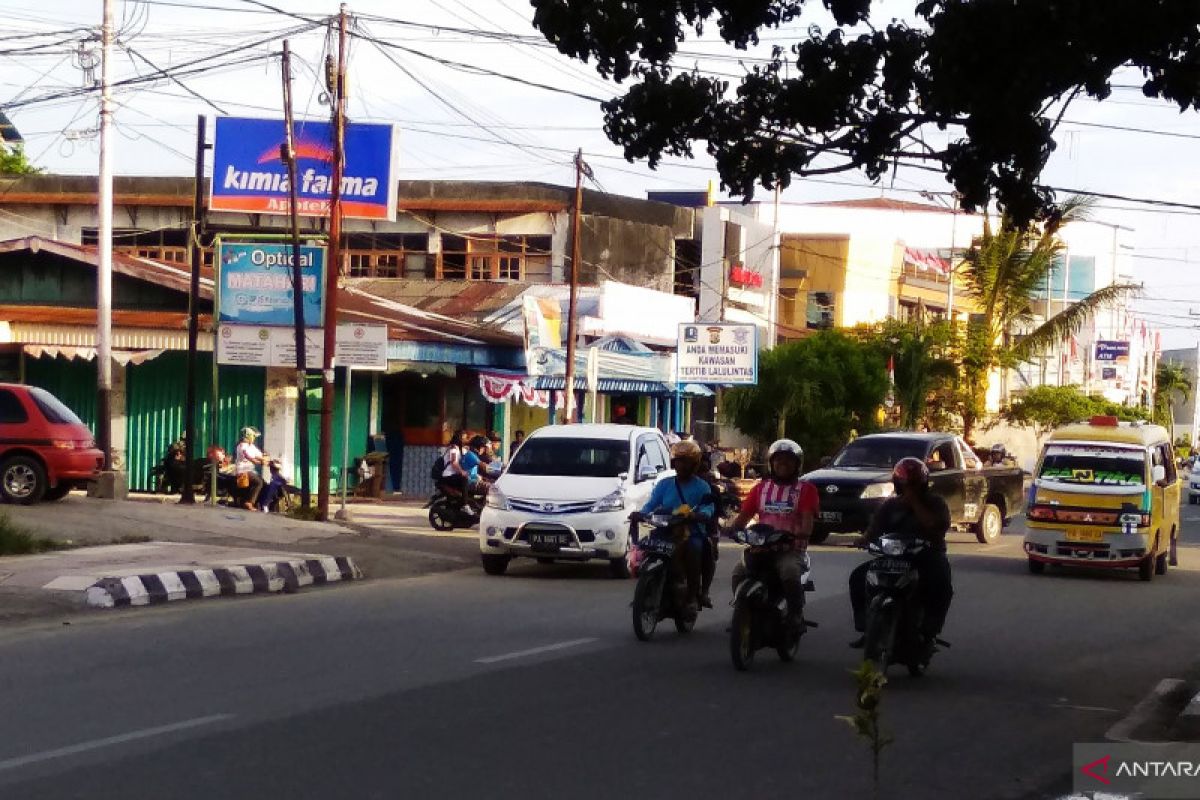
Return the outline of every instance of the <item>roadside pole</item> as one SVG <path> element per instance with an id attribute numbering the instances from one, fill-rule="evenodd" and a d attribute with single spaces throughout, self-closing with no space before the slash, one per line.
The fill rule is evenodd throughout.
<path id="1" fill-rule="evenodd" d="M 347 496 L 349 477 L 349 435 L 351 419 L 351 404 L 352 394 L 351 389 L 353 366 L 346 365 L 345 373 L 343 428 L 343 445 L 342 450 L 340 487 L 341 491 L 341 508 L 336 517 L 338 519 L 347 520 Z"/>
<path id="2" fill-rule="evenodd" d="M 566 424 L 573 424 L 576 406 L 575 383 L 575 367 L 577 308 L 577 299 L 581 261 L 580 233 L 582 196 L 582 180 L 585 174 L 591 177 L 590 167 L 583 161 L 582 149 L 578 149 L 574 160 L 576 179 L 572 225 L 572 246 L 565 375 L 564 382 Z"/>
<path id="3" fill-rule="evenodd" d="M 104 497 L 120 497 L 112 457 L 112 364 L 111 347 L 113 202 L 113 156 L 111 75 L 113 42 L 113 0 L 104 0 L 103 5 L 100 114 L 99 118 L 98 241 L 97 304 L 97 328 L 96 332 L 97 374 L 96 440 L 103 455 L 102 474 L 97 495 Z"/>
<path id="4" fill-rule="evenodd" d="M 299 446 L 302 507 L 307 509 L 311 502 L 309 428 L 307 394 L 307 356 L 306 351 L 302 268 L 298 213 L 297 182 L 297 167 L 293 142 L 293 118 L 291 89 L 290 46 L 288 40 L 283 41 L 282 77 L 285 119 L 285 140 L 281 155 L 287 165 L 289 189 L 289 210 L 292 244 L 292 280 L 296 357 L 297 407 L 297 420 L 299 428 Z"/>
<path id="5" fill-rule="evenodd" d="M 341 4 L 339 16 L 339 42 L 336 76 L 329 75 L 328 88 L 333 110 L 333 153 L 331 199 L 329 228 L 330 234 L 325 293 L 324 336 L 318 465 L 318 490 L 317 515 L 320 520 L 328 520 L 332 440 L 332 423 L 335 388 L 335 360 L 337 321 L 337 299 L 338 283 L 341 267 L 342 180 L 345 158 L 347 14 L 345 4 Z M 349 438 L 347 429 L 343 438 Z"/>
<path id="6" fill-rule="evenodd" d="M 201 238 L 204 220 L 203 191 L 204 152 L 207 148 L 206 139 L 206 116 L 198 114 L 195 163 L 195 190 L 190 244 L 191 270 L 188 309 L 188 344 L 186 373 L 184 446 L 185 456 L 185 477 L 180 503 L 185 504 L 195 504 L 194 478 L 192 468 L 195 462 L 196 428 L 196 367 L 198 343 L 198 321 L 200 306 L 200 276 L 202 264 Z M 215 363 L 217 355 L 214 347 L 212 357 Z"/>

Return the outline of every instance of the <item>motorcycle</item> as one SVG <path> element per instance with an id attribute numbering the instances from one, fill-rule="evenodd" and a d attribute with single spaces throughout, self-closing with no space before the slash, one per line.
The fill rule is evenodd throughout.
<path id="1" fill-rule="evenodd" d="M 485 504 L 486 489 L 481 493 L 469 490 L 465 494 L 455 488 L 446 486 L 439 481 L 427 505 L 429 523 L 435 531 L 448 532 L 458 528 L 470 528 L 477 525 Z"/>
<path id="2" fill-rule="evenodd" d="M 638 538 L 637 521 L 631 522 L 630 537 L 633 546 L 640 551 L 637 570 L 637 580 L 631 605 L 634 634 L 641 641 L 649 641 L 653 636 L 660 621 L 671 618 L 679 634 L 689 633 L 695 625 L 695 617 L 688 613 L 685 605 L 686 581 L 682 566 L 676 560 L 676 550 L 687 545 L 688 529 L 680 518 L 671 515 L 655 514 L 647 522 L 653 529 L 649 536 Z"/>
<path id="3" fill-rule="evenodd" d="M 941 639 L 929 643 L 920 632 L 924 616 L 924 606 L 919 594 L 919 579 L 914 560 L 930 546 L 926 540 L 908 539 L 886 534 L 867 545 L 867 551 L 877 557 L 868 564 L 866 579 L 867 600 L 864 645 L 864 658 L 873 662 L 882 673 L 892 664 L 905 664 L 911 676 L 918 677 L 925 672 L 938 644 L 948 647 Z"/>
<path id="4" fill-rule="evenodd" d="M 722 478 L 714 481 L 714 501 L 718 519 L 724 524 L 728 525 L 740 512 L 742 504 L 737 488 L 732 479 Z"/>
<path id="5" fill-rule="evenodd" d="M 733 534 L 735 541 L 748 546 L 745 552 L 746 577 L 738 586 L 731 604 L 734 610 L 730 631 L 730 653 L 735 668 L 742 672 L 751 668 L 757 650 L 769 647 L 775 649 L 781 661 L 791 663 L 797 656 L 801 638 L 808 628 L 816 628 L 819 624 L 801 618 L 798 625 L 789 623 L 787 604 L 783 589 L 773 567 L 773 560 L 779 549 L 793 546 L 794 535 L 763 524 L 757 524 Z M 805 592 L 814 591 L 809 556 L 805 552 L 801 577 Z"/>

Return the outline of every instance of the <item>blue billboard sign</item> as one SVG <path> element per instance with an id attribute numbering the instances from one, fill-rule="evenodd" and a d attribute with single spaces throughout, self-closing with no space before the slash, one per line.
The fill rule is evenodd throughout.
<path id="1" fill-rule="evenodd" d="M 289 214 L 289 173 L 280 153 L 285 139 L 285 121 L 230 117 L 216 118 L 213 175 L 209 210 L 252 213 Z M 351 123 L 346 126 L 344 175 L 341 182 L 343 216 L 348 218 L 395 219 L 397 186 L 395 127 L 384 124 Z M 293 143 L 297 160 L 297 213 L 306 216 L 326 216 L 330 213 L 333 163 L 332 124 L 328 122 L 299 121 L 293 122 Z"/>
<path id="2" fill-rule="evenodd" d="M 1130 353 L 1130 342 L 1118 340 L 1098 340 L 1096 343 L 1096 350 L 1095 357 L 1098 362 L 1104 361 L 1111 362 L 1124 362 L 1128 360 Z"/>
<path id="3" fill-rule="evenodd" d="M 293 250 L 291 244 L 221 242 L 218 254 L 218 310 L 220 323 L 262 326 L 294 326 L 293 285 Z M 314 328 L 322 325 L 325 266 L 325 247 L 301 246 L 301 261 L 305 326 Z"/>

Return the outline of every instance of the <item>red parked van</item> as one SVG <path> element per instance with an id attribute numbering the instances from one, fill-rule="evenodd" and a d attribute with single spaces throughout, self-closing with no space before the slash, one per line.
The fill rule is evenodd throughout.
<path id="1" fill-rule="evenodd" d="M 33 504 L 43 500 L 59 500 L 72 489 L 95 479 L 103 465 L 103 455 L 96 446 L 92 433 L 76 414 L 47 390 L 26 385 L 0 384 L 0 496 L 9 503 Z"/>

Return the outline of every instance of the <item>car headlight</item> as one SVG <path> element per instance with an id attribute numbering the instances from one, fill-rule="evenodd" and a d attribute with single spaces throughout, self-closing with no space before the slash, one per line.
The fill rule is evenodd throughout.
<path id="1" fill-rule="evenodd" d="M 599 500 L 592 507 L 590 512 L 594 513 L 611 512 L 624 510 L 625 506 L 625 499 L 623 495 L 620 491 L 616 491 Z"/>
<path id="2" fill-rule="evenodd" d="M 899 539 L 885 538 L 880 543 L 880 548 L 885 555 L 892 556 L 900 556 L 904 554 L 906 547 L 905 542 Z"/>
<path id="3" fill-rule="evenodd" d="M 493 486 L 488 491 L 486 498 L 486 506 L 493 509 L 505 511 L 510 510 L 510 506 L 507 497 L 497 488 Z"/>
<path id="4" fill-rule="evenodd" d="M 861 495 L 861 499 L 878 499 L 890 497 L 894 494 L 894 485 L 890 482 L 872 483 L 866 487 Z"/>

